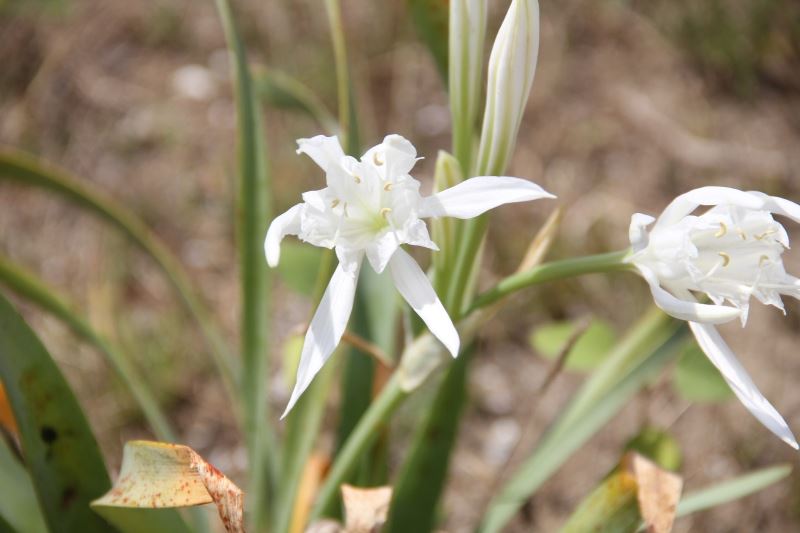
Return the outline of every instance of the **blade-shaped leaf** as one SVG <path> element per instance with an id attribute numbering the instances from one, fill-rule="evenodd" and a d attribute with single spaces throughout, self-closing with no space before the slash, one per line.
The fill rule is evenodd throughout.
<path id="1" fill-rule="evenodd" d="M 295 78 L 284 72 L 273 69 L 255 71 L 254 76 L 255 85 L 259 94 L 269 106 L 287 109 L 294 109 L 304 112 L 316 120 L 330 136 L 335 134 L 338 129 L 335 118 L 318 96 L 307 86 Z"/>
<path id="2" fill-rule="evenodd" d="M 684 352 L 678 361 L 673 374 L 673 384 L 678 393 L 687 400 L 697 402 L 716 402 L 725 400 L 733 396 L 733 392 L 720 373 L 696 344 L 691 344 Z"/>
<path id="3" fill-rule="evenodd" d="M 244 495 L 236 485 L 188 446 L 149 441 L 129 441 L 125 446 L 120 474 L 113 488 L 104 495 L 91 503 L 92 508 L 124 531 L 129 531 L 128 521 L 136 516 L 143 517 L 148 516 L 149 512 L 136 512 L 132 510 L 176 508 L 215 503 L 222 521 L 227 531 L 233 533 L 243 532 L 243 513 Z"/>
<path id="4" fill-rule="evenodd" d="M 28 473 L 15 455 L 4 439 L 0 437 L 0 499 L 0 516 L 13 530 L 22 533 L 45 533 L 47 530 L 42 513 L 37 501 L 35 491 Z M 0 525 L 0 531 L 4 530 Z"/>
<path id="5" fill-rule="evenodd" d="M 9 302 L 0 294 L 0 378 L 4 383 L 20 432 L 20 438 L 28 467 L 46 520 L 51 531 L 105 532 L 108 528 L 107 524 L 89 509 L 89 502 L 109 489 L 110 482 L 100 451 L 83 413 L 68 384 L 43 345 Z"/>
<path id="6" fill-rule="evenodd" d="M 428 48 L 445 83 L 447 83 L 448 75 L 448 19 L 449 15 L 448 0 L 407 0 L 413 22 L 419 35 Z"/>

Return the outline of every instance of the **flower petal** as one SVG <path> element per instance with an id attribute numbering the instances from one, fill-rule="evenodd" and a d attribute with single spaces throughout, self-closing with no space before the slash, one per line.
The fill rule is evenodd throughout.
<path id="1" fill-rule="evenodd" d="M 336 348 L 344 332 L 352 310 L 359 271 L 359 267 L 352 271 L 348 271 L 340 264 L 333 275 L 311 322 L 306 335 L 297 372 L 296 383 L 287 406 L 281 418 L 285 417 L 291 409 Z"/>
<path id="2" fill-rule="evenodd" d="M 690 326 L 700 347 L 720 372 L 744 406 L 765 426 L 782 440 L 797 450 L 798 444 L 788 425 L 777 411 L 761 393 L 728 346 L 713 326 L 694 322 L 689 322 Z"/>
<path id="3" fill-rule="evenodd" d="M 646 228 L 656 220 L 653 217 L 642 213 L 634 213 L 631 218 L 631 222 L 629 228 L 629 237 L 633 252 L 638 252 L 646 248 L 649 242 L 649 234 Z"/>
<path id="4" fill-rule="evenodd" d="M 389 268 L 395 285 L 400 293 L 425 323 L 430 331 L 441 341 L 454 357 L 458 355 L 460 344 L 459 336 L 447 312 L 435 292 L 428 278 L 413 258 L 400 247 L 395 253 L 389 263 Z"/>
<path id="5" fill-rule="evenodd" d="M 274 219 L 267 232 L 264 245 L 266 258 L 270 267 L 274 267 L 278 265 L 280 254 L 280 244 L 283 238 L 288 235 L 297 235 L 301 229 L 301 218 L 302 204 L 296 204 L 288 210 Z"/>
<path id="6" fill-rule="evenodd" d="M 386 136 L 381 144 L 375 146 L 366 152 L 361 158 L 362 162 L 373 165 L 379 172 L 382 179 L 394 181 L 397 177 L 405 175 L 409 173 L 417 161 L 417 152 L 412 143 L 400 135 L 395 134 L 391 134 Z"/>
<path id="7" fill-rule="evenodd" d="M 712 186 L 705 186 L 687 192 L 675 198 L 665 209 L 656 222 L 653 230 L 673 224 L 691 213 L 700 206 L 708 206 L 722 204 L 734 205 L 749 209 L 764 209 L 764 200 L 755 194 L 728 187 Z"/>
<path id="8" fill-rule="evenodd" d="M 327 172 L 334 166 L 340 166 L 341 162 L 345 155 L 337 136 L 330 136 L 318 135 L 311 138 L 303 138 L 297 140 L 298 147 L 297 154 L 305 153 L 322 169 Z"/>
<path id="9" fill-rule="evenodd" d="M 392 231 L 388 231 L 375 239 L 367 245 L 366 252 L 367 257 L 372 267 L 377 273 L 381 273 L 385 268 L 401 244 L 396 233 Z"/>
<path id="10" fill-rule="evenodd" d="M 649 285 L 656 305 L 669 315 L 682 320 L 716 324 L 727 322 L 740 317 L 740 310 L 734 307 L 719 305 L 701 304 L 688 298 L 693 298 L 689 293 L 686 299 L 680 299 L 661 287 L 658 279 L 654 272 L 647 267 L 634 263 L 637 268 Z"/>
<path id="11" fill-rule="evenodd" d="M 511 177 L 481 176 L 466 180 L 454 186 L 429 197 L 423 198 L 420 207 L 420 217 L 447 216 L 465 219 L 476 217 L 489 210 L 504 204 L 528 201 L 544 198 L 556 198 L 551 194 L 545 191 L 537 185 L 527 180 Z"/>

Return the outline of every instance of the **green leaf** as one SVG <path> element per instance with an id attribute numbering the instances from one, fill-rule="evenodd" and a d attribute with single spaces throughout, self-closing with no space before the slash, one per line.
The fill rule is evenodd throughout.
<path id="1" fill-rule="evenodd" d="M 63 376 L 38 338 L 6 299 L 0 295 L 0 377 L 3 381 L 20 431 L 20 437 L 27 464 L 48 526 L 53 532 L 106 532 L 109 526 L 89 509 L 89 502 L 106 492 L 111 486 L 100 451 L 81 408 Z"/>
<path id="2" fill-rule="evenodd" d="M 313 296 L 314 288 L 323 252 L 320 248 L 303 243 L 289 242 L 282 242 L 281 247 L 281 254 L 278 272 L 283 282 L 294 291 L 309 297 Z"/>
<path id="3" fill-rule="evenodd" d="M 616 472 L 609 477 L 593 490 L 580 504 L 563 527 L 560 533 L 582 533 L 590 531 L 594 533 L 633 533 L 639 526 L 641 519 L 636 500 L 637 485 L 633 477 L 624 472 Z"/>
<path id="4" fill-rule="evenodd" d="M 46 533 L 47 531 L 41 509 L 38 504 L 34 488 L 28 473 L 9 447 L 5 439 L 0 436 L 0 495 L 0 517 L 15 531 L 22 533 Z"/>
<path id="5" fill-rule="evenodd" d="M 330 134 L 335 134 L 338 128 L 335 118 L 318 96 L 308 87 L 295 78 L 284 72 L 273 69 L 254 72 L 254 79 L 255 85 L 259 95 L 268 105 L 277 108 L 297 110 L 305 113 L 314 119 Z"/>
<path id="6" fill-rule="evenodd" d="M 572 370 L 587 371 L 596 368 L 602 361 L 617 340 L 617 336 L 611 325 L 604 321 L 595 318 L 581 335 L 575 343 L 565 361 L 565 368 Z M 573 322 L 553 322 L 535 328 L 530 336 L 530 342 L 534 349 L 545 358 L 553 359 L 560 354 L 575 332 L 578 325 Z"/>
<path id="7" fill-rule="evenodd" d="M 431 406 L 428 415 L 419 428 L 407 459 L 397 476 L 393 488 L 393 495 L 388 518 L 384 531 L 391 533 L 400 533 L 412 531 L 433 531 L 435 527 L 437 505 L 444 487 L 453 448 L 456 442 L 460 419 L 467 399 L 466 388 L 467 370 L 471 353 L 469 349 L 450 366 Z"/>
<path id="8" fill-rule="evenodd" d="M 726 400 L 734 395 L 729 386 L 716 368 L 696 344 L 692 344 L 687 348 L 678 361 L 673 376 L 673 384 L 676 390 L 684 399 L 695 402 L 718 402 Z"/>
<path id="9" fill-rule="evenodd" d="M 246 441 L 248 446 L 250 482 L 248 491 L 254 529 L 264 528 L 269 505 L 267 501 L 268 479 L 276 475 L 274 465 L 266 461 L 274 459 L 276 448 L 266 394 L 269 354 L 267 339 L 269 316 L 269 276 L 263 250 L 263 241 L 267 224 L 271 217 L 269 206 L 271 195 L 260 106 L 256 96 L 244 46 L 228 0 L 217 0 L 216 4 L 222 23 L 228 47 L 234 55 L 233 69 L 238 129 L 237 141 L 238 149 L 237 242 L 241 278 L 240 289 L 242 305 L 241 340 L 243 363 L 241 386 Z"/>
<path id="10" fill-rule="evenodd" d="M 232 401 L 238 402 L 234 380 L 234 358 L 223 336 L 213 320 L 209 311 L 195 292 L 189 277 L 179 261 L 168 246 L 155 235 L 137 215 L 88 184 L 82 183 L 62 170 L 41 164 L 31 156 L 15 151 L 0 148 L 0 179 L 10 180 L 24 185 L 38 187 L 55 193 L 105 220 L 125 234 L 156 261 L 182 299 L 187 308 L 198 323 L 211 348 L 211 354 Z"/>
<path id="11" fill-rule="evenodd" d="M 679 503 L 677 511 L 678 516 L 684 516 L 719 505 L 724 504 L 757 492 L 788 477 L 792 469 L 791 465 L 779 465 L 758 470 L 711 486 L 707 488 L 686 493 Z"/>
<path id="12" fill-rule="evenodd" d="M 608 356 L 586 381 L 557 420 L 548 430 L 532 453 L 517 469 L 515 474 L 498 492 L 489 504 L 479 531 L 483 533 L 500 531 L 524 503 L 564 462 L 624 406 L 628 400 L 659 373 L 677 354 L 688 337 L 688 329 L 654 308 L 639 321 L 619 342 Z"/>
<path id="13" fill-rule="evenodd" d="M 625 445 L 625 451 L 634 451 L 651 460 L 663 468 L 672 471 L 677 471 L 680 467 L 682 460 L 682 455 L 679 444 L 675 438 L 666 431 L 652 427 L 645 427 L 633 438 Z"/>
<path id="14" fill-rule="evenodd" d="M 419 35 L 428 48 L 445 83 L 447 83 L 448 75 L 448 22 L 449 18 L 448 0 L 408 0 L 408 4 L 414 25 Z"/>

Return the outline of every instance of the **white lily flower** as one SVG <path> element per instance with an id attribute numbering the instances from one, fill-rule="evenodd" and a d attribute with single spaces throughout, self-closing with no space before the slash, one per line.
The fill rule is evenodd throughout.
<path id="1" fill-rule="evenodd" d="M 703 187 L 683 194 L 670 203 L 658 219 L 638 213 L 633 215 L 629 231 L 633 253 L 627 260 L 635 266 L 649 284 L 656 304 L 671 316 L 688 321 L 699 345 L 721 373 L 745 407 L 776 435 L 796 449 L 798 444 L 786 422 L 760 392 L 712 324 L 725 322 L 738 318 L 745 326 L 751 297 L 784 310 L 781 295 L 800 298 L 800 280 L 786 273 L 781 256 L 789 246 L 788 237 L 784 227 L 772 218 L 775 213 L 800 223 L 800 205 L 781 198 L 724 187 Z M 705 294 L 714 304 L 699 304 L 692 293 Z M 691 214 L 700 206 L 710 206 L 709 210 L 700 215 Z M 651 230 L 645 229 L 655 221 Z"/>
<path id="2" fill-rule="evenodd" d="M 358 276 L 364 256 L 377 273 L 388 267 L 397 290 L 454 357 L 458 354 L 460 341 L 455 328 L 426 275 L 412 257 L 400 247 L 403 243 L 438 250 L 421 218 L 447 216 L 465 219 L 476 217 L 498 205 L 554 197 L 536 185 L 520 178 L 484 176 L 468 179 L 453 187 L 424 198 L 419 193 L 420 183 L 409 174 L 417 159 L 416 148 L 400 135 L 388 135 L 383 142 L 367 151 L 359 160 L 345 155 L 337 138 L 321 136 L 298 140 L 298 153 L 306 153 L 326 172 L 327 188 L 303 193 L 303 202 L 294 206 L 273 221 L 266 235 L 265 251 L 268 264 L 273 267 L 278 264 L 281 240 L 287 235 L 295 235 L 312 245 L 335 249 L 339 262 L 306 334 L 297 374 L 297 381 L 284 415 L 288 413 L 337 346 L 344 332 L 352 309 Z"/>

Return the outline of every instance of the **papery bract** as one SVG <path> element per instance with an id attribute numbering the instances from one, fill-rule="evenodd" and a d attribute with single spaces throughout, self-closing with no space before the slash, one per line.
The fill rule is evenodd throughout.
<path id="1" fill-rule="evenodd" d="M 306 334 L 297 374 L 297 381 L 284 415 L 289 411 L 337 346 L 345 330 L 352 308 L 359 273 L 364 255 L 375 271 L 380 273 L 387 267 L 399 292 L 454 357 L 458 354 L 460 342 L 455 327 L 425 274 L 416 262 L 400 245 L 407 244 L 438 249 L 430 238 L 423 218 L 445 216 L 460 218 L 472 218 L 502 204 L 553 197 L 536 185 L 520 178 L 485 176 L 472 178 L 431 196 L 423 198 L 419 192 L 420 183 L 409 174 L 417 160 L 416 151 L 411 143 L 399 135 L 388 135 L 383 142 L 367 151 L 359 160 L 345 155 L 337 138 L 321 136 L 298 140 L 298 153 L 306 153 L 326 172 L 327 188 L 302 194 L 304 202 L 294 206 L 273 221 L 266 236 L 265 251 L 268 263 L 274 267 L 279 261 L 281 239 L 287 235 L 296 235 L 302 240 L 317 246 L 335 249 L 339 262 Z"/>
<path id="2" fill-rule="evenodd" d="M 781 198 L 724 187 L 702 187 L 679 196 L 668 206 L 657 220 L 641 213 L 633 215 L 629 232 L 633 253 L 627 260 L 635 266 L 649 284 L 656 304 L 669 314 L 689 322 L 700 346 L 746 407 L 767 427 L 787 443 L 796 448 L 798 444 L 785 421 L 759 391 L 730 349 L 712 325 L 740 318 L 743 327 L 746 323 L 751 297 L 784 310 L 781 295 L 800 298 L 800 280 L 786 273 L 781 256 L 789 246 L 788 236 L 782 225 L 773 219 L 773 214 L 786 216 L 800 223 L 800 205 Z M 692 293 L 705 294 L 714 304 L 700 304 Z M 699 206 L 711 206 L 707 211 L 699 215 L 692 214 Z"/>

